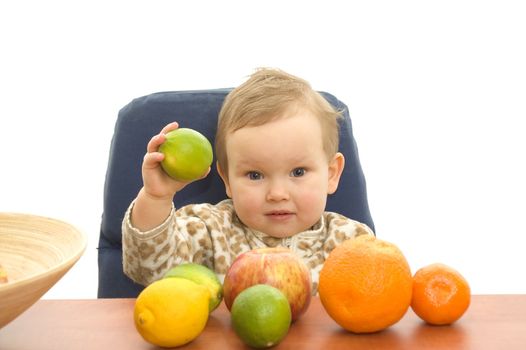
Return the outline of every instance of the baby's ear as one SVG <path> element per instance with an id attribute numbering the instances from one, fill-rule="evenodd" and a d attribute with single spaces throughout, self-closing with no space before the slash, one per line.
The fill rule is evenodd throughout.
<path id="1" fill-rule="evenodd" d="M 328 182 L 328 187 L 327 194 L 333 194 L 337 190 L 340 178 L 344 168 L 345 164 L 345 159 L 343 153 L 337 152 L 334 156 L 329 163 Z"/>
<path id="2" fill-rule="evenodd" d="M 216 162 L 216 166 L 218 173 L 223 181 L 224 185 L 225 185 L 226 193 L 229 198 L 232 198 L 231 194 L 231 190 L 229 184 L 228 178 L 220 167 L 219 162 Z"/>

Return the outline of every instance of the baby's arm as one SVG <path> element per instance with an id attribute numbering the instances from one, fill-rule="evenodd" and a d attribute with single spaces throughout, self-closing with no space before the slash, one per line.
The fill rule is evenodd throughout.
<path id="1" fill-rule="evenodd" d="M 170 268 L 185 262 L 194 262 L 213 267 L 212 257 L 213 253 L 209 225 L 218 226 L 213 216 L 205 220 L 197 215 L 194 209 L 198 205 L 192 205 L 182 208 L 177 211 L 172 207 L 167 219 L 157 227 L 149 231 L 142 231 L 133 226 L 130 220 L 131 213 L 135 210 L 133 202 L 126 214 L 122 224 L 123 268 L 126 275 L 136 282 L 145 286 L 163 277 Z"/>
<path id="2" fill-rule="evenodd" d="M 147 146 L 147 151 L 143 161 L 142 168 L 143 186 L 139 192 L 135 202 L 133 211 L 131 215 L 131 221 L 134 227 L 142 231 L 148 231 L 158 226 L 165 221 L 169 215 L 172 208 L 172 202 L 175 194 L 186 186 L 189 182 L 180 182 L 173 179 L 162 170 L 161 163 L 165 156 L 158 151 L 159 147 L 166 139 L 165 134 L 178 128 L 178 123 L 174 122 L 165 126 L 158 135 L 153 136 Z"/>
<path id="3" fill-rule="evenodd" d="M 136 198 L 126 213 L 122 227 L 123 261 L 124 272 L 136 282 L 146 285 L 161 277 L 169 267 L 184 261 L 190 261 L 193 257 L 192 249 L 194 245 L 191 238 L 186 230 L 178 230 L 175 226 L 175 214 L 173 204 L 173 199 L 176 193 L 190 183 L 174 180 L 165 173 L 161 166 L 164 155 L 158 151 L 160 146 L 166 139 L 165 134 L 178 128 L 178 123 L 174 122 L 165 126 L 158 135 L 153 136 L 147 146 L 147 152 L 144 157 L 142 167 L 143 186 L 140 190 Z M 206 239 L 210 239 L 205 229 L 201 234 Z M 202 178 L 207 177 L 207 172 Z"/>

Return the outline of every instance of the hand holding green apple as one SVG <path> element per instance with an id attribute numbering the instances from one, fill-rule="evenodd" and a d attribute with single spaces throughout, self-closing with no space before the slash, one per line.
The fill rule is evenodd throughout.
<path id="1" fill-rule="evenodd" d="M 213 159 L 213 153 L 211 144 L 204 135 L 192 129 L 186 128 L 179 128 L 166 133 L 166 139 L 163 144 L 159 147 L 159 152 L 164 153 L 164 158 L 161 163 L 161 167 L 169 176 L 178 181 L 185 182 L 196 180 L 205 175 L 211 164 Z"/>

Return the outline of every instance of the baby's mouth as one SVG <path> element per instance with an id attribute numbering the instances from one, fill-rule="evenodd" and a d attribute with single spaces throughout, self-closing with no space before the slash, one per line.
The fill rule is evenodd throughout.
<path id="1" fill-rule="evenodd" d="M 278 210 L 276 211 L 272 211 L 265 214 L 268 217 L 274 219 L 280 220 L 287 219 L 295 215 L 293 212 L 282 210 Z"/>

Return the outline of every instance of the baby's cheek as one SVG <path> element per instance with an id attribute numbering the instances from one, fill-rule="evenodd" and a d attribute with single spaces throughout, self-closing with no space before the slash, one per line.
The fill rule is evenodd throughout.
<path id="1" fill-rule="evenodd" d="M 250 224 L 257 216 L 259 205 L 256 198 L 248 195 L 240 196 L 235 198 L 234 203 L 234 208 L 239 218 L 248 226 L 253 226 Z"/>
<path id="2" fill-rule="evenodd" d="M 307 216 L 311 216 L 318 219 L 324 211 L 326 205 L 327 195 L 322 193 L 319 191 L 305 191 L 301 197 L 297 202 L 297 206 L 299 210 Z"/>

